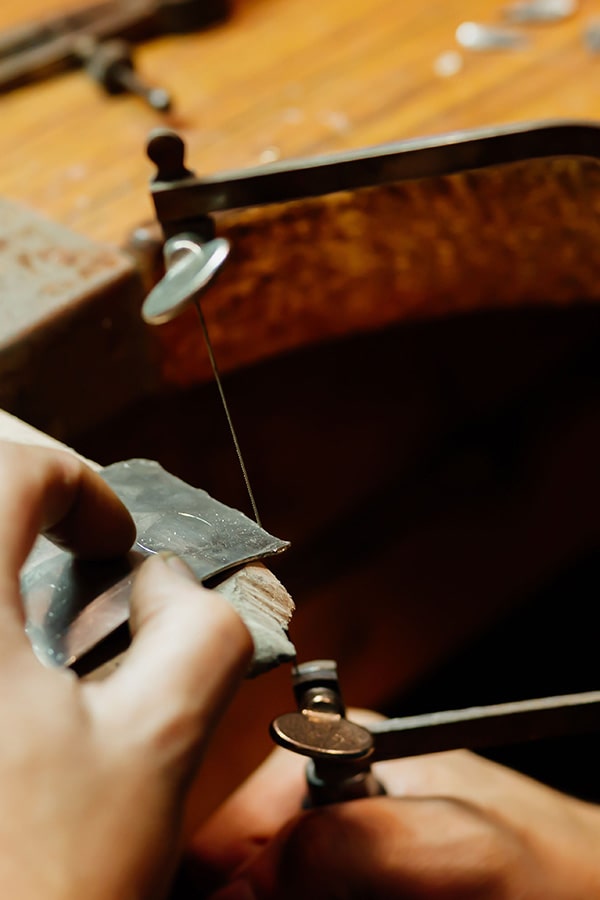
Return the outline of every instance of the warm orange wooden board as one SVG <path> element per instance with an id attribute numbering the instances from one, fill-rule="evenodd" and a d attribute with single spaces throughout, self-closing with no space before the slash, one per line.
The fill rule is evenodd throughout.
<path id="1" fill-rule="evenodd" d="M 594 118 L 600 113 L 600 57 L 592 56 L 583 43 L 584 27 L 600 13 L 600 0 L 581 0 L 579 14 L 565 22 L 528 28 L 529 45 L 523 50 L 461 54 L 461 70 L 447 78 L 436 73 L 436 62 L 443 53 L 458 50 L 454 30 L 464 20 L 501 23 L 502 0 L 422 0 L 418 4 L 396 0 L 235 0 L 229 22 L 203 33 L 158 39 L 138 49 L 138 68 L 150 80 L 172 90 L 177 109 L 166 119 L 131 97 L 107 98 L 79 71 L 0 96 L 0 194 L 29 204 L 89 237 L 122 244 L 133 226 L 152 215 L 147 189 L 151 169 L 143 149 L 150 129 L 165 124 L 178 128 L 189 143 L 192 167 L 209 172 L 281 158 L 338 150 L 482 125 L 555 117 Z M 18 4 L 1 4 L 0 28 L 66 8 L 65 0 L 23 0 Z"/>

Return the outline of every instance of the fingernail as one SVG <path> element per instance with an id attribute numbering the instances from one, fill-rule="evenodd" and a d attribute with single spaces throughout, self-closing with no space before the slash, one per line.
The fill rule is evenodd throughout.
<path id="1" fill-rule="evenodd" d="M 211 900 L 256 900 L 256 896 L 249 882 L 244 879 L 240 879 L 231 883 L 211 896 Z"/>
<path id="2" fill-rule="evenodd" d="M 198 580 L 192 569 L 178 556 L 170 551 L 163 551 L 158 554 L 168 567 L 180 575 L 197 584 Z"/>

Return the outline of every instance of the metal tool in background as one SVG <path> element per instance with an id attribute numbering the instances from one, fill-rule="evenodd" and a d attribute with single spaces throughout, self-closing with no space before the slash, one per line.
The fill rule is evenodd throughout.
<path id="1" fill-rule="evenodd" d="M 141 98 L 152 108 L 160 112 L 170 112 L 172 105 L 172 96 L 166 89 L 150 85 L 140 77 L 135 68 L 131 45 L 124 40 L 116 39 L 101 42 L 85 36 L 76 43 L 76 52 L 87 74 L 110 95 L 126 93 L 134 94 Z"/>
<path id="2" fill-rule="evenodd" d="M 455 39 L 461 48 L 471 51 L 486 51 L 523 49 L 528 43 L 527 37 L 522 33 L 514 29 L 479 23 L 471 21 L 465 21 L 458 25 L 455 32 Z"/>
<path id="3" fill-rule="evenodd" d="M 455 40 L 465 50 L 476 52 L 523 49 L 529 45 L 528 36 L 523 29 L 519 30 L 511 26 L 529 26 L 559 23 L 572 17 L 579 11 L 579 0 L 517 0 L 502 9 L 502 18 L 510 27 L 489 23 L 466 21 L 459 24 L 455 32 Z"/>
<path id="4" fill-rule="evenodd" d="M 518 0 L 507 5 L 503 10 L 503 17 L 508 21 L 514 24 L 530 24 L 560 22 L 574 16 L 579 10 L 580 5 L 579 0 Z"/>
<path id="5" fill-rule="evenodd" d="M 597 733 L 600 729 L 600 691 L 589 692 L 375 721 L 365 728 L 346 719 L 338 681 L 335 661 L 319 660 L 296 666 L 292 674 L 297 711 L 278 716 L 271 724 L 271 737 L 282 747 L 310 758 L 307 767 L 308 805 L 315 806 L 385 793 L 371 770 L 371 765 L 377 762 L 462 748 L 475 749 L 504 746 L 558 736 Z"/>
<path id="6" fill-rule="evenodd" d="M 600 19 L 594 19 L 587 24 L 584 30 L 583 39 L 586 49 L 593 54 L 600 54 Z"/>
<path id="7" fill-rule="evenodd" d="M 102 1 L 83 8 L 12 28 L 0 33 L 0 92 L 8 91 L 67 69 L 82 66 L 110 94 L 128 91 L 139 95 L 155 108 L 164 111 L 170 109 L 171 99 L 165 89 L 147 86 L 135 71 L 130 42 L 137 42 L 170 33 L 189 33 L 217 23 L 226 18 L 230 9 L 229 0 L 119 0 Z"/>

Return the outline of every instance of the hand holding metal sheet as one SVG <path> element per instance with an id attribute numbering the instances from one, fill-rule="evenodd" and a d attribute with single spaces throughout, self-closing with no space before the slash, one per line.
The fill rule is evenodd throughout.
<path id="1" fill-rule="evenodd" d="M 22 588 L 27 618 L 27 630 L 37 655 L 48 666 L 72 666 L 101 641 L 128 621 L 130 596 L 136 570 L 144 558 L 163 551 L 172 552 L 184 559 L 201 583 L 244 564 L 282 552 L 289 544 L 270 535 L 241 513 L 214 500 L 205 492 L 190 486 L 166 472 L 154 461 L 132 460 L 107 467 L 101 474 L 131 512 L 137 528 L 137 538 L 129 557 L 98 564 L 80 561 L 42 540 L 30 558 L 22 576 Z M 295 656 L 285 631 L 290 611 L 273 609 L 268 614 L 257 605 L 237 599 L 237 607 L 253 636 L 255 651 L 251 672 L 256 673 Z"/>

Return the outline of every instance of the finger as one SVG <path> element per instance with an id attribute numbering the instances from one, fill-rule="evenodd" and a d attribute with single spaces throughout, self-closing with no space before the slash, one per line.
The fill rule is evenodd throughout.
<path id="1" fill-rule="evenodd" d="M 298 815 L 306 795 L 305 758 L 277 747 L 256 771 L 227 799 L 194 836 L 186 857 L 186 878 L 206 890 L 207 884 L 213 888 L 227 880 L 239 868 L 247 865 L 288 821 Z"/>
<path id="2" fill-rule="evenodd" d="M 194 774 L 205 742 L 218 718 L 247 669 L 252 650 L 252 641 L 244 624 L 228 602 L 218 594 L 199 585 L 190 570 L 177 557 L 157 555 L 145 561 L 135 578 L 131 601 L 131 623 L 133 642 L 120 668 L 103 683 L 89 686 L 91 690 L 99 694 L 110 721 L 126 735 L 129 746 L 136 745 L 141 749 L 141 766 L 145 758 L 153 771 L 167 769 L 178 778 L 186 779 Z"/>
<path id="3" fill-rule="evenodd" d="M 460 802 L 441 799 L 419 799 L 369 798 L 312 810 L 289 824 L 233 883 L 212 896 L 214 900 L 285 900 L 324 900 L 331 897 L 410 900 L 420 898 L 446 900 L 450 897 L 498 897 L 497 888 L 506 884 L 506 873 L 519 872 L 524 849 L 516 837 L 483 817 L 478 810 Z M 521 894 L 509 891 L 501 896 L 516 896 Z"/>
<path id="4" fill-rule="evenodd" d="M 297 816 L 307 796 L 306 773 L 307 758 L 277 747 L 262 764 L 219 808 L 196 833 L 186 855 L 185 874 L 187 881 L 206 888 L 207 883 L 214 887 L 231 877 L 236 870 L 247 865 L 281 829 L 289 821 Z M 350 719 L 365 726 L 383 717 L 373 711 L 353 709 L 347 713 Z"/>
<path id="5" fill-rule="evenodd" d="M 15 572 L 22 565 L 38 533 L 43 532 L 52 540 L 82 557 L 98 559 L 127 553 L 135 538 L 135 526 L 128 511 L 106 483 L 74 454 L 63 451 L 4 442 L 0 442 L 0 544 L 3 568 Z"/>
<path id="6" fill-rule="evenodd" d="M 297 817 L 301 800 L 305 794 L 303 757 L 277 749 L 267 760 L 205 824 L 195 836 L 186 859 L 185 880 L 197 889 L 207 885 L 213 889 L 226 881 L 257 858 L 261 850 L 292 819 Z M 525 802 L 539 809 L 541 801 L 539 785 L 516 773 L 488 761 L 466 750 L 459 750 L 375 764 L 374 771 L 377 779 L 383 783 L 388 794 L 409 799 L 439 797 L 449 801 L 497 811 L 523 810 Z M 381 716 L 366 710 L 349 710 L 349 718 L 365 726 Z"/>
<path id="7" fill-rule="evenodd" d="M 10 641 L 14 640 L 15 627 L 22 634 L 22 611 L 18 582 L 20 570 L 39 532 L 44 532 L 52 539 L 81 556 L 89 558 L 111 557 L 127 552 L 135 537 L 135 526 L 127 510 L 102 479 L 73 454 L 62 451 L 5 442 L 0 442 L 0 605 L 3 626 L 0 633 Z"/>

